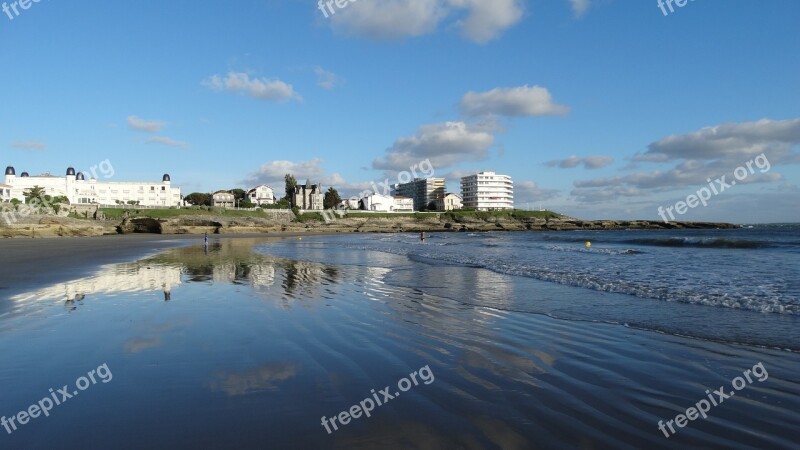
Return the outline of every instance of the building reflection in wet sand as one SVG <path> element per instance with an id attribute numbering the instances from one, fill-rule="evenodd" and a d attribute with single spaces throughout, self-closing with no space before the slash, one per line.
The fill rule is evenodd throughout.
<path id="1" fill-rule="evenodd" d="M 105 266 L 95 274 L 88 277 L 65 282 L 13 296 L 10 300 L 19 305 L 41 301 L 63 301 L 68 310 L 76 310 L 84 300 L 89 300 L 93 297 L 143 293 L 162 292 L 164 301 L 176 300 L 172 290 L 184 283 L 227 283 L 247 285 L 257 291 L 265 291 L 274 286 L 277 279 L 282 290 L 282 299 L 313 298 L 319 295 L 321 286 L 335 284 L 339 275 L 338 269 L 322 264 L 289 260 L 257 254 L 252 251 L 253 245 L 264 241 L 256 239 L 231 239 L 209 244 L 207 249 L 202 246 L 196 246 L 174 249 L 163 254 L 131 263 L 116 264 Z"/>

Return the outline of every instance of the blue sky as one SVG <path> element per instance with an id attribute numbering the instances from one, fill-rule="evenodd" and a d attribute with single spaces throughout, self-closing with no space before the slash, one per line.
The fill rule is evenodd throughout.
<path id="1" fill-rule="evenodd" d="M 670 206 L 715 180 L 763 153 L 771 163 L 768 171 L 755 170 L 739 183 L 678 219 L 747 222 L 783 222 L 800 220 L 800 40 L 796 30 L 800 1 L 695 0 L 665 16 L 655 0 L 358 0 L 325 19 L 316 2 L 293 0 L 248 0 L 233 2 L 130 2 L 41 0 L 15 16 L 0 12 L 0 64 L 4 71 L 0 97 L 0 156 L 18 171 L 62 173 L 70 164 L 83 171 L 107 159 L 113 163 L 116 180 L 158 180 L 166 171 L 185 193 L 270 183 L 282 194 L 282 175 L 288 171 L 351 195 L 428 158 L 456 192 L 458 176 L 479 170 L 495 170 L 515 177 L 517 207 L 544 207 L 582 218 L 658 218 L 657 208 Z"/>

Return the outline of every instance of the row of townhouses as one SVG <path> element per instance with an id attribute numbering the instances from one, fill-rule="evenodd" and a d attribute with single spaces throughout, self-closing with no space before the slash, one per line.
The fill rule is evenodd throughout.
<path id="1" fill-rule="evenodd" d="M 391 196 L 374 193 L 359 199 L 342 201 L 340 208 L 384 212 L 447 211 L 465 208 L 482 211 L 514 209 L 514 185 L 510 176 L 486 171 L 461 178 L 461 195 L 446 192 L 446 180 L 442 178 L 418 178 L 406 183 L 394 184 Z M 183 205 L 180 187 L 172 186 L 169 174 L 164 174 L 161 182 L 108 182 L 90 178 L 70 167 L 62 177 L 47 174 L 30 176 L 26 171 L 17 176 L 15 168 L 9 165 L 5 172 L 4 183 L 0 184 L 0 202 L 15 199 L 25 202 L 24 195 L 26 191 L 36 186 L 44 189 L 45 195 L 66 197 L 71 204 L 115 205 L 121 203 L 135 202 L 139 205 L 173 207 Z M 291 206 L 304 210 L 323 210 L 324 193 L 321 185 L 308 182 L 296 186 L 289 196 Z M 276 204 L 274 188 L 263 184 L 246 191 L 246 200 L 257 206 Z M 212 196 L 212 205 L 222 207 L 238 207 L 231 191 L 217 191 Z"/>
<path id="2" fill-rule="evenodd" d="M 312 184 L 309 180 L 305 184 L 296 186 L 293 192 L 289 193 L 289 200 L 292 207 L 296 207 L 302 210 L 323 210 L 324 193 L 320 184 Z M 263 184 L 250 189 L 246 193 L 246 200 L 257 206 L 272 205 L 277 202 L 274 189 L 270 185 Z M 236 207 L 234 194 L 230 191 L 222 190 L 212 194 L 212 206 L 223 207 Z"/>

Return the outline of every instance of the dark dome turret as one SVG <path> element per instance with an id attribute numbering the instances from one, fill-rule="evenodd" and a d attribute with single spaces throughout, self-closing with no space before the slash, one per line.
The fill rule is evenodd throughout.
<path id="1" fill-rule="evenodd" d="M 171 180 L 170 175 L 168 174 L 164 174 L 162 180 L 164 182 L 170 182 Z"/>
<path id="2" fill-rule="evenodd" d="M 85 181 L 85 178 L 83 173 L 81 172 L 82 173 L 78 173 L 76 177 L 76 180 L 81 181 Z"/>
<path id="3" fill-rule="evenodd" d="M 5 175 L 15 175 L 15 170 L 13 166 L 9 166 L 6 168 Z"/>
<path id="4" fill-rule="evenodd" d="M 29 173 L 27 172 L 22 172 L 20 176 L 23 177 L 29 177 Z"/>
<path id="5" fill-rule="evenodd" d="M 66 173 L 67 176 L 75 176 L 76 174 L 75 169 L 72 167 L 68 167 Z"/>

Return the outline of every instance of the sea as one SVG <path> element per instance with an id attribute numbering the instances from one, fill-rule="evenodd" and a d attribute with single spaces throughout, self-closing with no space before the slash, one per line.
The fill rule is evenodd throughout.
<path id="1" fill-rule="evenodd" d="M 211 238 L 208 247 L 200 241 L 128 262 L 103 266 L 72 280 L 4 291 L 0 311 L 0 416 L 15 419 L 15 427 L 0 424 L 0 448 L 439 448 L 446 449 L 613 448 L 798 448 L 800 427 L 800 225 L 749 225 L 729 230 L 646 230 L 553 232 L 429 233 L 424 243 L 418 234 L 343 234 L 277 238 Z"/>

